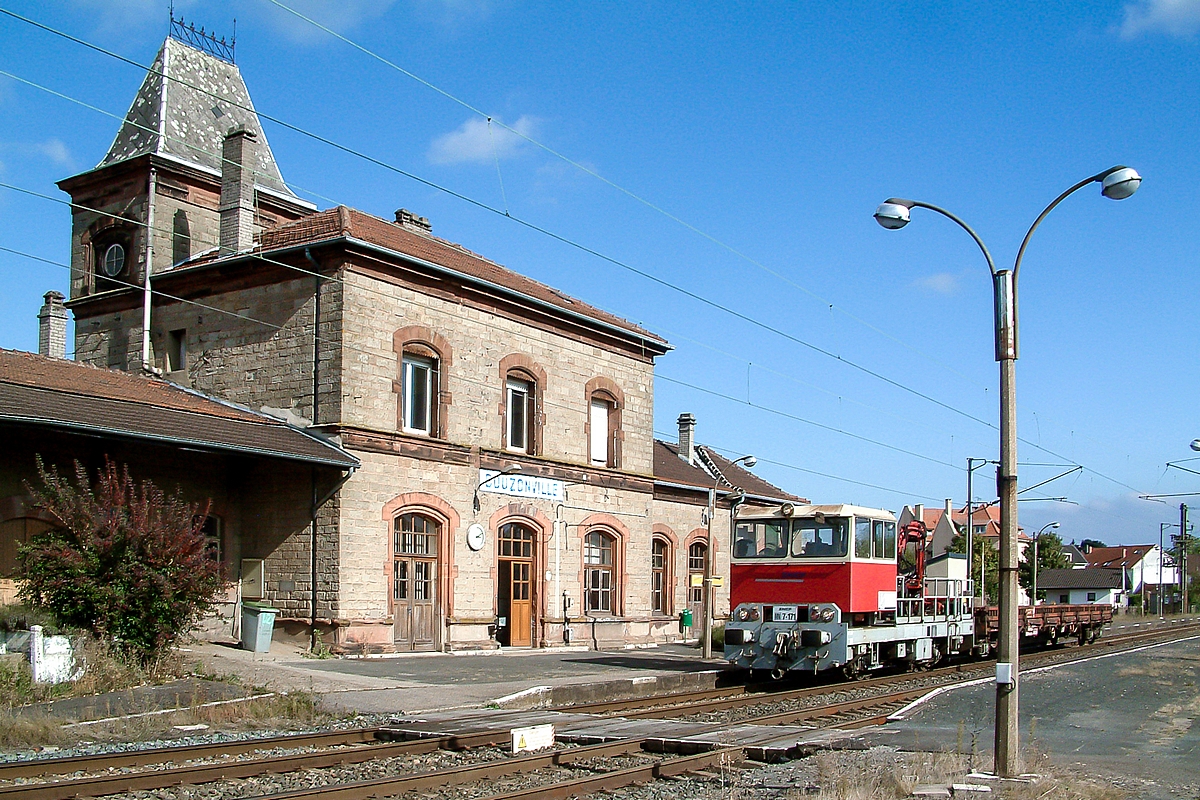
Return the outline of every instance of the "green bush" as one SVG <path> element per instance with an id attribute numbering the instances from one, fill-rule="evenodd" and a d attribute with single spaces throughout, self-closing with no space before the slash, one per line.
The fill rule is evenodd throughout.
<path id="1" fill-rule="evenodd" d="M 47 635 L 56 635 L 62 632 L 59 628 L 56 619 L 46 610 L 15 603 L 0 606 L 0 632 L 28 631 L 32 625 L 41 625 Z"/>
<path id="2" fill-rule="evenodd" d="M 42 487 L 27 486 L 39 505 L 60 523 L 57 527 L 33 537 L 19 551 L 23 582 L 19 597 L 30 606 L 49 611 L 60 623 L 88 631 L 109 642 L 117 651 L 143 662 L 153 661 L 212 604 L 212 599 L 222 583 L 221 566 L 208 556 L 202 525 L 208 509 L 184 502 L 179 490 L 169 497 L 148 480 L 136 485 L 129 473 L 106 457 L 93 487 L 86 469 L 76 461 L 74 483 L 37 460 Z"/>

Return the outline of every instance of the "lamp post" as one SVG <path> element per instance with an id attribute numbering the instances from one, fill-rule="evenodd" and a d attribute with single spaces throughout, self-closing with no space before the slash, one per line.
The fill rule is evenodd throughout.
<path id="1" fill-rule="evenodd" d="M 491 482 L 503 476 L 509 475 L 521 472 L 523 468 L 521 464 L 517 463 L 513 463 L 504 467 L 496 474 L 478 483 L 475 489 L 473 499 L 473 510 L 477 513 L 480 509 L 479 489 Z"/>
<path id="2" fill-rule="evenodd" d="M 1175 523 L 1160 523 L 1160 546 L 1158 556 L 1159 561 L 1158 578 L 1158 612 L 1160 619 L 1164 619 L 1163 592 L 1163 571 L 1164 549 L 1164 532 L 1166 528 L 1174 527 Z"/>
<path id="3" fill-rule="evenodd" d="M 717 483 L 720 479 L 716 478 L 709 495 L 709 500 L 702 594 L 702 658 L 707 659 L 712 658 L 712 640 L 713 592 L 712 588 L 714 552 L 713 524 L 715 515 Z M 748 468 L 754 468 L 757 459 L 752 455 L 746 455 L 731 461 L 732 465 L 743 464 Z"/>
<path id="4" fill-rule="evenodd" d="M 1049 212 L 1075 191 L 1094 182 L 1101 182 L 1103 195 L 1115 200 L 1126 199 L 1137 190 L 1142 178 L 1135 170 L 1124 166 L 1116 166 L 1078 182 L 1061 194 L 1041 212 L 1022 240 L 1012 270 L 997 270 L 989 251 L 974 230 L 961 219 L 945 209 L 924 202 L 892 198 L 880 205 L 874 215 L 879 225 L 890 230 L 902 228 L 909 222 L 911 208 L 919 207 L 940 213 L 962 227 L 979 246 L 987 262 L 993 281 L 994 305 L 995 359 L 1000 363 L 1000 462 L 997 479 L 1000 500 L 999 633 L 994 770 L 1002 778 L 1020 774 L 1017 678 L 1018 672 L 1017 489 L 1015 362 L 1018 356 L 1017 315 L 1017 281 L 1022 257 L 1032 235 Z"/>
<path id="5" fill-rule="evenodd" d="M 1034 540 L 1034 555 L 1032 565 L 1031 598 L 1031 605 L 1037 606 L 1037 580 L 1039 565 L 1039 541 L 1040 537 L 1046 530 L 1051 528 L 1056 529 L 1060 527 L 1059 522 L 1055 521 L 1045 525 L 1035 533 Z"/>

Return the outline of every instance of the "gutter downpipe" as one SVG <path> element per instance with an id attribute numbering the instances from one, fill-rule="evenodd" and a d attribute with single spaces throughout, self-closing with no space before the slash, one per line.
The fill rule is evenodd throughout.
<path id="1" fill-rule="evenodd" d="M 314 465 L 310 469 L 312 504 L 310 526 L 310 652 L 315 650 L 317 639 L 318 577 L 317 533 L 318 521 L 318 510 L 345 482 L 354 471 L 350 470 L 342 481 L 337 484 L 332 492 L 318 502 L 317 470 Z M 314 277 L 314 319 L 312 375 L 312 424 L 316 425 L 318 421 L 319 385 L 319 344 L 320 306 L 320 265 L 312 255 L 309 247 L 305 247 L 304 256 L 313 267 Z"/>
<path id="2" fill-rule="evenodd" d="M 149 173 L 146 222 L 146 239 L 143 290 L 142 340 L 141 357 L 143 371 L 150 374 L 156 374 L 151 360 L 151 306 L 152 302 L 151 275 L 153 265 L 154 201 L 156 190 L 156 168 L 151 166 Z"/>

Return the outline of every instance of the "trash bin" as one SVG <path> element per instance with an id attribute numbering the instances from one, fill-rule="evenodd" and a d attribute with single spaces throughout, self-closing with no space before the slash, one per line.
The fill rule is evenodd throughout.
<path id="1" fill-rule="evenodd" d="M 680 611 L 680 621 L 681 627 L 686 628 L 692 627 L 694 622 L 693 613 L 690 609 Z"/>
<path id="2" fill-rule="evenodd" d="M 241 644 L 242 648 L 254 652 L 264 653 L 269 651 L 273 633 L 274 620 L 279 610 L 269 606 L 244 602 L 242 610 Z"/>

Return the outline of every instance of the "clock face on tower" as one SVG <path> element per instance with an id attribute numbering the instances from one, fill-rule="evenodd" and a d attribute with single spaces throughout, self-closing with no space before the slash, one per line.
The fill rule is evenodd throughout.
<path id="1" fill-rule="evenodd" d="M 472 551 L 478 551 L 482 549 L 485 543 L 486 537 L 485 530 L 482 525 L 475 523 L 468 527 L 466 538 L 468 546 Z"/>

